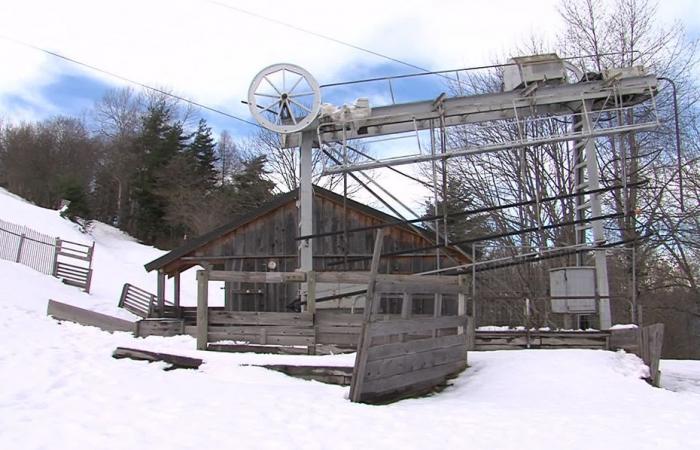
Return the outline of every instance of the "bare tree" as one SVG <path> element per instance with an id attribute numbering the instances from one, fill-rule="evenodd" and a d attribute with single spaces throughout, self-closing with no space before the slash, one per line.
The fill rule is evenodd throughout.
<path id="1" fill-rule="evenodd" d="M 282 149 L 280 137 L 277 133 L 266 130 L 260 130 L 256 136 L 248 142 L 247 146 L 250 152 L 266 155 L 269 168 L 271 172 L 271 179 L 287 191 L 296 189 L 299 185 L 299 149 Z M 344 181 L 343 175 L 322 175 L 323 170 L 334 163 L 334 159 L 342 161 L 347 153 L 347 160 L 351 163 L 360 161 L 367 158 L 360 153 L 367 153 L 362 145 L 350 141 L 347 152 L 342 149 L 342 144 L 325 144 L 323 149 L 314 150 L 313 155 L 312 183 L 331 190 L 342 188 Z M 349 196 L 355 193 L 362 187 L 355 180 L 350 177 L 347 180 L 347 190 Z"/>

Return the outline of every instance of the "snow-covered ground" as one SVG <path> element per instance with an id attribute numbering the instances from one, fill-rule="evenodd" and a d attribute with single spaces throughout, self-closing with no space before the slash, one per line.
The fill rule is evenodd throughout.
<path id="1" fill-rule="evenodd" d="M 0 449 L 107 449 L 250 448 L 357 449 L 508 448 L 519 449 L 632 448 L 639 449 L 700 448 L 700 363 L 695 361 L 662 361 L 662 381 L 669 389 L 654 389 L 638 378 L 648 370 L 637 357 L 623 353 L 581 350 L 471 352 L 468 369 L 440 394 L 378 407 L 348 402 L 348 388 L 301 380 L 249 365 L 265 363 L 351 365 L 354 355 L 294 356 L 197 352 L 192 337 L 136 339 L 126 333 L 107 334 L 95 328 L 56 322 L 44 314 L 49 297 L 112 313 L 122 284 L 126 281 L 151 289 L 156 282 L 143 271 L 143 264 L 163 253 L 158 250 L 142 246 L 108 226 L 97 225 L 92 236 L 86 236 L 50 211 L 40 210 L 0 191 L 0 218 L 71 240 L 96 241 L 95 288 L 91 296 L 26 267 L 0 260 Z M 112 359 L 111 354 L 116 346 L 128 346 L 203 358 L 205 363 L 200 370 L 163 371 L 160 364 Z M 194 293 L 194 279 L 186 287 Z"/>

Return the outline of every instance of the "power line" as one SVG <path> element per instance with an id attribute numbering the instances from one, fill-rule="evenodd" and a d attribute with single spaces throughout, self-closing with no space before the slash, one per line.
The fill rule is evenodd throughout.
<path id="1" fill-rule="evenodd" d="M 419 66 L 399 59 L 388 55 L 365 48 L 358 45 L 343 41 L 334 37 L 303 28 L 293 24 L 289 23 L 248 10 L 215 0 L 207 0 L 209 3 L 244 14 L 273 23 L 307 34 L 357 50 L 363 52 L 424 72 L 437 75 L 452 81 L 457 81 L 450 77 L 439 73 L 432 72 L 428 69 Z"/>
<path id="2" fill-rule="evenodd" d="M 98 67 L 60 54 L 32 44 L 13 38 L 4 35 L 0 35 L 1 38 L 19 45 L 23 46 L 45 53 L 49 55 L 69 62 L 107 75 L 141 87 L 179 100 L 238 121 L 260 128 L 263 128 L 258 124 L 234 115 L 189 99 L 180 96 L 126 77 Z"/>

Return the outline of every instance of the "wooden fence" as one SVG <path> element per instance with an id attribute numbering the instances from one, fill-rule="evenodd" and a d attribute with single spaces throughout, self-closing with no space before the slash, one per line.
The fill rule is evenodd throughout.
<path id="1" fill-rule="evenodd" d="M 46 235 L 24 226 L 14 224 L 0 220 L 0 258 L 20 263 L 47 275 L 52 275 L 60 279 L 67 284 L 81 288 L 89 293 L 92 279 L 92 259 L 94 251 L 94 244 L 88 245 L 64 240 Z"/>
<path id="2" fill-rule="evenodd" d="M 240 312 L 213 310 L 208 313 L 207 341 L 211 342 L 226 341 L 244 341 L 252 344 L 300 346 L 311 346 L 315 344 L 314 314 L 308 312 L 294 313 L 254 312 Z"/>
<path id="3" fill-rule="evenodd" d="M 377 274 L 382 244 L 383 233 L 379 229 L 376 238 L 367 292 L 367 298 L 350 391 L 350 400 L 354 402 L 377 403 L 389 402 L 430 392 L 467 367 L 467 340 L 466 289 L 464 277 L 424 277 L 410 276 L 396 277 L 392 281 L 391 276 L 383 275 L 380 282 Z M 385 292 L 401 293 L 402 297 L 401 318 L 389 319 L 379 313 L 380 299 Z M 412 318 L 412 295 L 432 293 L 435 301 L 433 317 Z M 453 295 L 457 304 L 455 316 L 441 316 L 446 295 Z"/>
<path id="4" fill-rule="evenodd" d="M 94 243 L 90 245 L 83 244 L 56 238 L 55 243 L 55 255 L 53 275 L 67 284 L 81 288 L 87 292 L 91 291 L 90 290 L 92 279 L 92 262 L 94 250 Z"/>
<path id="5" fill-rule="evenodd" d="M 474 334 L 474 343 L 468 349 L 479 351 L 502 350 L 537 349 L 577 348 L 584 349 L 608 349 L 610 333 L 601 331 L 573 331 L 569 332 L 528 330 L 514 330 L 492 331 L 477 330 Z"/>
<path id="6" fill-rule="evenodd" d="M 165 305 L 166 311 L 162 314 L 156 314 L 157 302 L 157 296 L 126 282 L 123 287 L 118 306 L 123 308 L 143 318 L 150 318 L 155 316 L 162 317 L 176 317 L 178 313 L 174 310 L 174 306 L 172 302 L 165 300 Z"/>
<path id="7" fill-rule="evenodd" d="M 649 382 L 655 386 L 659 386 L 660 378 L 659 366 L 663 344 L 664 325 L 659 323 L 639 328 L 635 328 L 615 330 L 610 330 L 610 349 L 614 350 L 621 349 L 639 356 L 650 369 Z"/>
<path id="8" fill-rule="evenodd" d="M 43 234 L 24 226 L 14 224 L 0 220 L 0 257 L 3 259 L 23 264 L 39 272 L 49 275 L 53 275 L 54 267 L 56 244 L 56 238 Z"/>

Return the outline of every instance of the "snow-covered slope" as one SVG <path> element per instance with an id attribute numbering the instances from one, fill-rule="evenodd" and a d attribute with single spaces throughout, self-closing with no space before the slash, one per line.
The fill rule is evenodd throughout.
<path id="1" fill-rule="evenodd" d="M 291 356 L 197 352 L 191 337 L 136 339 L 126 333 L 106 333 L 91 327 L 57 322 L 45 316 L 47 298 L 54 298 L 79 304 L 116 303 L 112 290 L 125 280 L 100 279 L 95 295 L 90 296 L 21 265 L 0 260 L 0 373 L 3 382 L 0 391 L 0 449 L 138 449 L 280 448 L 301 449 L 430 449 L 463 448 L 527 449 L 628 448 L 643 449 L 700 448 L 700 393 L 693 392 L 693 383 L 675 383 L 680 392 L 652 388 L 638 378 L 646 369 L 637 357 L 623 353 L 579 350 L 472 352 L 469 356 L 470 367 L 441 394 L 377 407 L 348 402 L 348 388 L 295 379 L 251 365 L 265 363 L 351 365 L 355 355 Z M 97 241 L 96 270 L 119 267 L 118 278 L 136 278 L 144 263 L 160 251 L 141 246 L 113 229 L 98 225 L 92 236 Z M 162 365 L 110 358 L 116 346 L 128 346 L 203 358 L 206 362 L 199 371 L 184 370 L 162 371 Z M 25 217 L 17 205 L 15 216 L 2 218 L 75 240 L 90 239 L 50 212 L 28 209 Z M 699 371 L 697 362 L 663 362 L 677 379 Z"/>
<path id="2" fill-rule="evenodd" d="M 67 295 L 51 297 L 57 300 L 101 312 L 133 320 L 138 318 L 116 306 L 124 283 L 130 283 L 151 292 L 156 292 L 156 274 L 145 272 L 144 264 L 163 255 L 164 251 L 138 243 L 134 238 L 111 226 L 95 221 L 87 234 L 82 232 L 79 226 L 61 217 L 58 211 L 38 207 L 0 188 L 0 219 L 31 228 L 41 233 L 71 241 L 90 245 L 95 242 L 91 296 Z M 196 305 L 196 294 L 195 269 L 191 269 L 182 274 L 182 305 Z M 211 282 L 211 297 L 214 305 L 221 301 L 220 285 Z M 166 295 L 172 299 L 171 291 Z M 166 287 L 172 290 L 172 284 Z"/>

